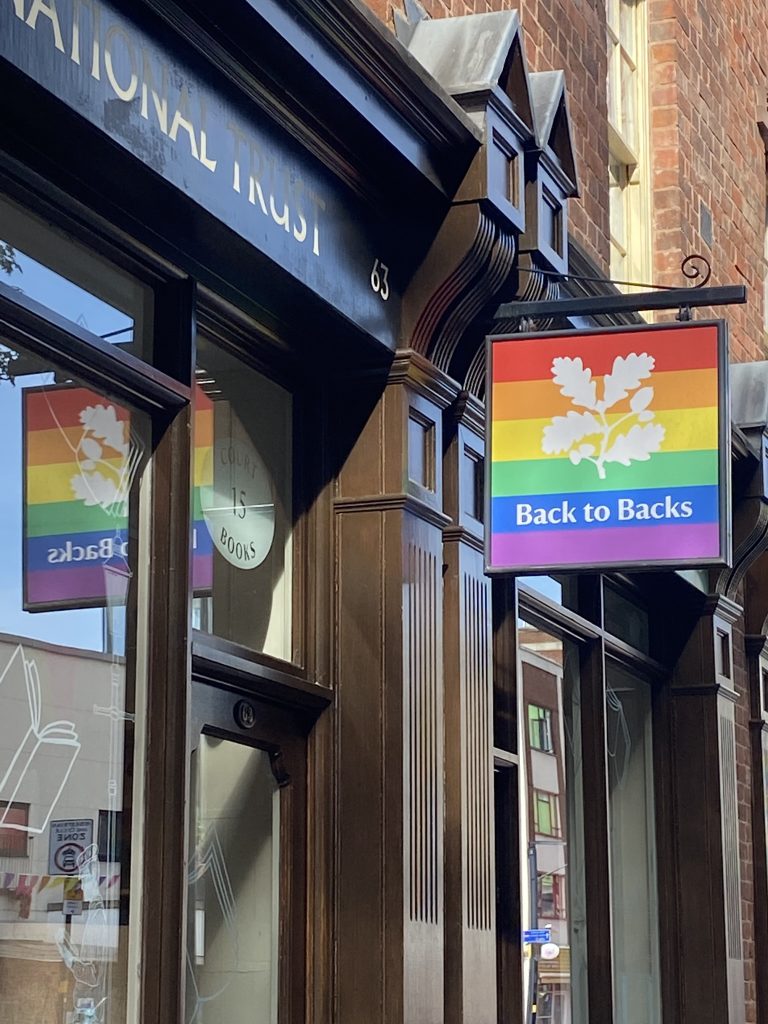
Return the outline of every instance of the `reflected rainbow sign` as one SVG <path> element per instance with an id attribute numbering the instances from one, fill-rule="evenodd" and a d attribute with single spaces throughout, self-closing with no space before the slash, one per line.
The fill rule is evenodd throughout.
<path id="1" fill-rule="evenodd" d="M 25 610 L 38 611 L 71 607 L 95 607 L 107 604 L 106 566 L 128 575 L 128 499 L 133 478 L 141 453 L 131 439 L 129 412 L 117 404 L 85 388 L 63 385 L 25 388 L 22 395 L 24 451 L 24 514 L 23 565 Z"/>
<path id="2" fill-rule="evenodd" d="M 523 573 L 612 568 L 686 567 L 727 564 L 730 559 L 730 531 L 728 527 L 730 423 L 727 401 L 727 332 L 723 321 L 522 335 L 488 339 L 486 530 L 486 570 L 490 573 Z"/>
<path id="3" fill-rule="evenodd" d="M 28 387 L 22 392 L 24 500 L 23 563 L 24 609 L 31 612 L 71 608 L 100 607 L 107 605 L 115 571 L 129 577 L 129 494 L 144 453 L 141 443 L 131 432 L 130 411 L 88 388 L 66 385 Z M 210 460 L 213 424 L 212 402 L 199 390 L 194 407 L 194 470 L 192 542 L 192 583 L 195 594 L 209 594 L 212 585 L 213 545 L 200 509 L 199 488 Z"/>
<path id="4" fill-rule="evenodd" d="M 211 486 L 213 473 L 212 462 L 212 451 L 214 431 L 214 414 L 213 403 L 200 386 L 196 384 L 194 392 L 194 456 L 193 475 L 192 542 L 193 564 L 192 569 L 194 594 L 201 596 L 209 594 L 212 590 L 213 578 L 213 542 L 202 512 L 201 495 L 201 487 Z"/>

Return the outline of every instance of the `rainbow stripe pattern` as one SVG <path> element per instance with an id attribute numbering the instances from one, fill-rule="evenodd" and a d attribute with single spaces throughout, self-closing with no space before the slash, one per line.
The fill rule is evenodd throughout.
<path id="1" fill-rule="evenodd" d="M 26 388 L 22 395 L 24 450 L 24 608 L 30 611 L 105 606 L 112 583 L 104 568 L 127 570 L 129 558 L 127 504 L 123 499 L 110 503 L 90 474 L 97 471 L 104 479 L 119 483 L 129 455 L 111 447 L 107 440 L 130 442 L 130 411 L 86 388 L 65 385 Z M 213 406 L 205 394 L 197 388 L 194 413 L 193 564 L 193 589 L 197 595 L 211 592 L 214 546 L 200 508 L 200 486 L 207 482 L 213 433 Z M 90 408 L 113 410 L 109 415 L 123 428 L 98 439 L 98 461 L 92 461 L 96 436 L 85 428 L 81 416 Z M 128 496 L 124 486 L 118 497 L 124 499 Z"/>
<path id="2" fill-rule="evenodd" d="M 54 386 L 23 390 L 24 481 L 24 606 L 27 610 L 104 605 L 107 601 L 104 565 L 126 565 L 128 521 L 119 501 L 107 508 L 108 497 L 99 505 L 95 491 L 89 496 L 89 469 L 97 469 L 103 479 L 114 483 L 119 480 L 125 457 L 104 441 L 99 459 L 94 462 L 82 416 L 92 406 L 113 410 L 114 421 L 122 426 L 121 437 L 128 440 L 128 411 L 84 387 Z M 75 481 L 80 479 L 87 500 L 77 494 Z"/>
<path id="3" fill-rule="evenodd" d="M 721 523 L 722 487 L 720 440 L 723 431 L 720 376 L 726 363 L 725 332 L 717 322 L 650 326 L 641 330 L 614 329 L 491 340 L 489 358 L 490 401 L 487 426 L 490 473 L 488 488 L 486 559 L 488 572 L 544 571 L 580 567 L 716 564 L 728 558 Z"/>
<path id="4" fill-rule="evenodd" d="M 202 596 L 211 592 L 213 581 L 213 542 L 203 515 L 201 497 L 201 488 L 212 485 L 212 476 L 213 472 L 211 455 L 214 433 L 214 417 L 213 402 L 197 384 L 194 391 L 194 447 L 192 533 L 193 562 L 192 569 L 194 594 Z"/>

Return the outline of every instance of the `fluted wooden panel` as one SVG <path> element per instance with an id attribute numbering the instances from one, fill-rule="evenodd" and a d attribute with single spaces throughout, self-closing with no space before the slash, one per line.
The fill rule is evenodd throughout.
<path id="1" fill-rule="evenodd" d="M 408 633 L 405 648 L 406 695 L 405 710 L 408 737 L 407 784 L 409 795 L 409 912 L 412 920 L 436 925 L 440 917 L 442 874 L 442 785 L 442 746 L 440 735 L 442 708 L 437 651 L 441 618 L 438 602 L 439 573 L 437 554 L 411 542 L 406 551 L 405 615 Z"/>
<path id="2" fill-rule="evenodd" d="M 489 665 L 490 632 L 489 584 L 484 580 L 466 572 L 463 577 L 463 598 L 465 626 L 462 673 L 464 689 L 464 740 L 466 748 L 462 767 L 466 812 L 463 836 L 466 877 L 464 892 L 466 922 L 470 928 L 490 929 L 493 921 L 493 900 L 494 894 L 492 857 L 493 843 L 492 820 L 491 757 L 492 752 Z"/>
<path id="3" fill-rule="evenodd" d="M 728 956 L 732 959 L 741 959 L 740 880 L 740 871 L 738 841 L 738 821 L 735 758 L 735 732 L 733 719 L 721 713 L 719 719 L 722 804 L 723 854 L 725 880 L 726 910 L 726 929 Z"/>

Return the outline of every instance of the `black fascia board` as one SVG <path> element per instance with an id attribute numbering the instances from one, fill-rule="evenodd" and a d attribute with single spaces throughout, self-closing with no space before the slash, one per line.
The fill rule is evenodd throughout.
<path id="1" fill-rule="evenodd" d="M 323 158 L 363 192 L 392 191 L 392 173 L 398 173 L 404 193 L 413 190 L 431 197 L 438 206 L 452 198 L 481 143 L 481 133 L 471 120 L 382 24 L 357 0 L 221 0 L 214 6 L 207 0 L 142 0 L 142 5 L 159 16 L 173 30 L 304 144 Z"/>

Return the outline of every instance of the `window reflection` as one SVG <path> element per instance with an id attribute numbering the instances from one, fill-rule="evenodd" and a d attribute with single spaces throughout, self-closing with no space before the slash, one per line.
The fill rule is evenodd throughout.
<path id="1" fill-rule="evenodd" d="M 606 583 L 604 588 L 605 624 L 606 630 L 642 652 L 649 653 L 650 642 L 649 619 L 647 611 L 629 594 L 616 586 Z"/>
<path id="2" fill-rule="evenodd" d="M 186 1024 L 278 1024 L 278 991 L 279 811 L 279 795 L 267 752 L 203 734 L 192 757 L 193 791 L 188 899 Z"/>
<path id="3" fill-rule="evenodd" d="M 525 810 L 522 825 L 527 846 L 526 877 L 522 889 L 523 928 L 549 930 L 550 942 L 528 945 L 524 965 L 525 1020 L 531 1019 L 533 1005 L 537 1006 L 537 1019 L 556 1024 L 586 1024 L 586 938 L 584 885 L 582 772 L 578 656 L 576 648 L 553 635 L 520 622 L 518 636 L 525 728 L 521 804 Z"/>
<path id="4" fill-rule="evenodd" d="M 95 255 L 46 223 L 5 198 L 0 197 L 0 282 L 100 337 L 130 350 L 143 359 L 150 359 L 149 331 L 152 314 L 152 294 L 150 290 L 103 258 Z"/>
<path id="5" fill-rule="evenodd" d="M 658 937 L 651 715 L 651 692 L 648 684 L 615 667 L 609 670 L 606 698 L 613 934 L 613 960 L 616 1019 L 629 1024 L 658 1024 L 661 1018 Z"/>
<path id="6" fill-rule="evenodd" d="M 565 575 L 561 576 L 526 575 L 517 577 L 518 582 L 537 593 L 555 603 L 576 612 L 580 611 L 578 604 L 578 577 Z"/>
<path id="7" fill-rule="evenodd" d="M 117 1024 L 125 1019 L 128 987 L 129 843 L 120 837 L 120 821 L 133 810 L 132 779 L 123 768 L 134 760 L 137 665 L 138 487 L 148 462 L 150 430 L 146 418 L 28 352 L 0 345 L 0 480 L 0 522 L 5 546 L 0 572 L 0 1020 Z"/>
<path id="8" fill-rule="evenodd" d="M 292 401 L 289 393 L 238 359 L 202 338 L 198 346 L 198 365 L 194 404 L 195 454 L 193 505 L 193 625 L 199 629 L 285 660 L 292 658 Z"/>

